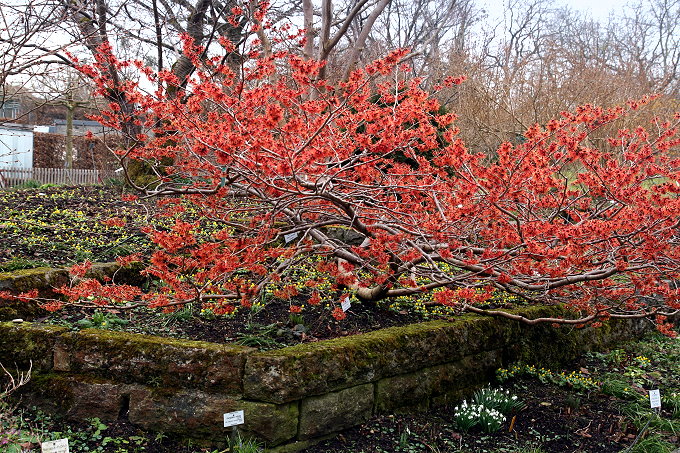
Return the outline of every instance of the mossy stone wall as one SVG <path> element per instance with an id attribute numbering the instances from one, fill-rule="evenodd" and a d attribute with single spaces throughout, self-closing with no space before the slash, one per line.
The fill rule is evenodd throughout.
<path id="1" fill-rule="evenodd" d="M 608 348 L 625 339 L 637 337 L 647 329 L 647 324 L 638 320 L 612 321 L 599 328 L 531 327 L 507 320 L 465 315 L 454 322 L 435 321 L 264 352 L 247 347 L 171 339 L 92 329 L 74 332 L 61 328 L 29 323 L 0 323 L 0 360 L 6 367 L 33 368 L 33 380 L 25 389 L 25 400 L 71 418 L 98 417 L 105 421 L 124 417 L 144 429 L 189 438 L 207 445 L 220 446 L 229 434 L 222 426 L 222 414 L 236 410 L 245 410 L 245 424 L 239 429 L 273 446 L 280 445 L 287 451 L 343 429 L 364 422 L 374 414 L 427 408 L 432 405 L 456 401 L 491 380 L 496 369 L 518 360 L 541 365 L 556 366 L 589 350 Z M 565 314 L 559 307 L 533 307 L 521 313 L 532 318 Z"/>

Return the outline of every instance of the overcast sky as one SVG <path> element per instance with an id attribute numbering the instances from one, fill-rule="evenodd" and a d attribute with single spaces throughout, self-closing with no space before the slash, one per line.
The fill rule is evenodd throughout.
<path id="1" fill-rule="evenodd" d="M 622 11 L 625 5 L 629 3 L 629 0 L 562 0 L 563 4 L 585 12 L 589 12 L 593 14 L 594 18 L 599 19 L 606 19 L 611 11 L 618 13 Z"/>
<path id="2" fill-rule="evenodd" d="M 593 19 L 600 21 L 606 21 L 610 12 L 621 13 L 626 5 L 632 2 L 630 0 L 558 0 L 553 3 L 553 6 L 568 6 L 574 9 L 587 13 L 592 14 Z M 506 2 L 503 0 L 477 0 L 478 4 L 484 7 L 489 13 L 492 18 L 494 15 L 494 11 L 501 13 L 503 6 Z"/>

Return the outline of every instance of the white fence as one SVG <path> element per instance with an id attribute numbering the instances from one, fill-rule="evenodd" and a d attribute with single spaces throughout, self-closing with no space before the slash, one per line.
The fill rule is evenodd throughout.
<path id="1" fill-rule="evenodd" d="M 113 174 L 101 172 L 97 170 L 54 168 L 30 168 L 8 167 L 0 167 L 0 187 L 7 188 L 24 183 L 29 180 L 33 180 L 43 184 L 48 184 L 85 185 L 102 183 L 103 180 L 113 176 Z"/>

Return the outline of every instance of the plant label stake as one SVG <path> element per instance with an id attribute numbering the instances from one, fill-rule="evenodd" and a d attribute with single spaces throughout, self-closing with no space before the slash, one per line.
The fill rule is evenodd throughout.
<path id="1" fill-rule="evenodd" d="M 59 440 L 43 442 L 41 445 L 41 449 L 42 453 L 70 453 L 69 448 L 68 439 L 57 439 Z"/>
<path id="2" fill-rule="evenodd" d="M 341 307 L 343 311 L 343 312 L 347 312 L 350 308 L 351 306 L 350 299 L 351 298 L 347 297 L 341 302 Z"/>
<path id="3" fill-rule="evenodd" d="M 230 444 L 230 451 L 234 451 L 235 446 L 236 446 L 238 430 L 238 425 L 244 424 L 244 411 L 242 410 L 223 414 L 224 420 L 224 427 L 231 427 Z"/>
<path id="4" fill-rule="evenodd" d="M 653 408 L 659 409 L 661 406 L 660 390 L 658 389 L 654 389 L 656 390 L 650 390 L 649 393 L 650 402 L 651 408 L 655 409 Z"/>
<path id="5" fill-rule="evenodd" d="M 284 235 L 284 240 L 287 245 L 289 243 L 298 237 L 298 233 L 296 232 L 292 232 L 294 233 L 291 233 Z"/>

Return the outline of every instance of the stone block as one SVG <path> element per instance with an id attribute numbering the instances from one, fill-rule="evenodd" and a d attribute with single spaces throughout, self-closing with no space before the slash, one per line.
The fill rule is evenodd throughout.
<path id="1" fill-rule="evenodd" d="M 58 413 L 68 419 L 80 421 L 96 417 L 105 422 L 115 421 L 125 409 L 127 397 L 131 390 L 130 386 L 106 380 L 66 374 L 35 374 L 25 388 L 21 388 L 22 398 L 25 404 L 35 405 L 48 411 Z"/>
<path id="2" fill-rule="evenodd" d="M 8 291 L 15 294 L 26 292 L 37 289 L 41 295 L 54 296 L 53 288 L 61 286 L 68 283 L 69 279 L 68 271 L 65 269 L 57 269 L 42 267 L 41 268 L 25 269 L 0 273 L 0 290 Z"/>
<path id="3" fill-rule="evenodd" d="M 223 428 L 223 414 L 243 409 L 245 425 L 240 425 L 238 429 L 248 435 L 254 436 L 270 445 L 276 445 L 291 439 L 297 434 L 298 420 L 298 409 L 297 404 L 278 405 L 245 401 L 221 395 L 210 394 L 197 390 L 182 390 L 174 392 L 158 391 L 147 389 L 131 391 L 129 398 L 129 421 L 147 430 L 203 440 L 209 440 L 217 444 L 226 442 L 232 428 Z"/>
<path id="4" fill-rule="evenodd" d="M 360 335 L 295 346 L 282 349 L 252 354 L 246 363 L 244 379 L 244 394 L 246 398 L 276 403 L 281 403 L 379 380 L 383 378 L 411 372 L 445 363 L 449 363 L 480 352 L 499 349 L 508 344 L 520 329 L 516 322 L 480 317 L 464 316 L 455 322 L 436 321 L 385 329 Z"/>
<path id="5" fill-rule="evenodd" d="M 47 325 L 39 325 L 26 322 L 20 323 L 9 323 L 0 323 L 0 361 L 6 368 L 11 369 L 17 367 L 26 371 L 31 365 L 34 371 L 47 371 L 51 369 L 53 364 L 53 348 L 60 336 L 69 331 L 65 328 Z"/>
<path id="6" fill-rule="evenodd" d="M 555 327 L 548 324 L 543 324 L 532 326 L 522 325 L 516 340 L 507 346 L 505 356 L 505 363 L 520 362 L 549 367 L 558 367 L 586 352 L 594 350 L 601 351 L 606 350 L 628 340 L 639 337 L 651 330 L 651 324 L 639 319 L 613 319 L 596 328 L 589 326 L 580 328 L 564 325 Z"/>
<path id="7" fill-rule="evenodd" d="M 246 356 L 253 348 L 134 334 L 103 330 L 87 329 L 80 332 L 63 335 L 56 344 L 55 355 L 60 370 L 81 373 L 119 380 L 125 383 L 138 383 L 143 385 L 188 388 L 199 388 L 236 395 L 241 394 L 242 372 Z"/>
<path id="8" fill-rule="evenodd" d="M 300 408 L 299 440 L 303 440 L 320 436 L 339 431 L 362 423 L 371 418 L 374 398 L 374 386 L 370 383 L 319 396 L 303 399 Z"/>
<path id="9" fill-rule="evenodd" d="M 492 378 L 496 369 L 502 366 L 502 355 L 500 350 L 484 352 L 466 357 L 458 361 L 423 369 L 415 372 L 382 379 L 376 383 L 376 413 L 388 413 L 397 411 L 401 409 L 412 410 L 426 409 L 432 398 L 438 398 L 472 386 L 488 383 Z"/>

